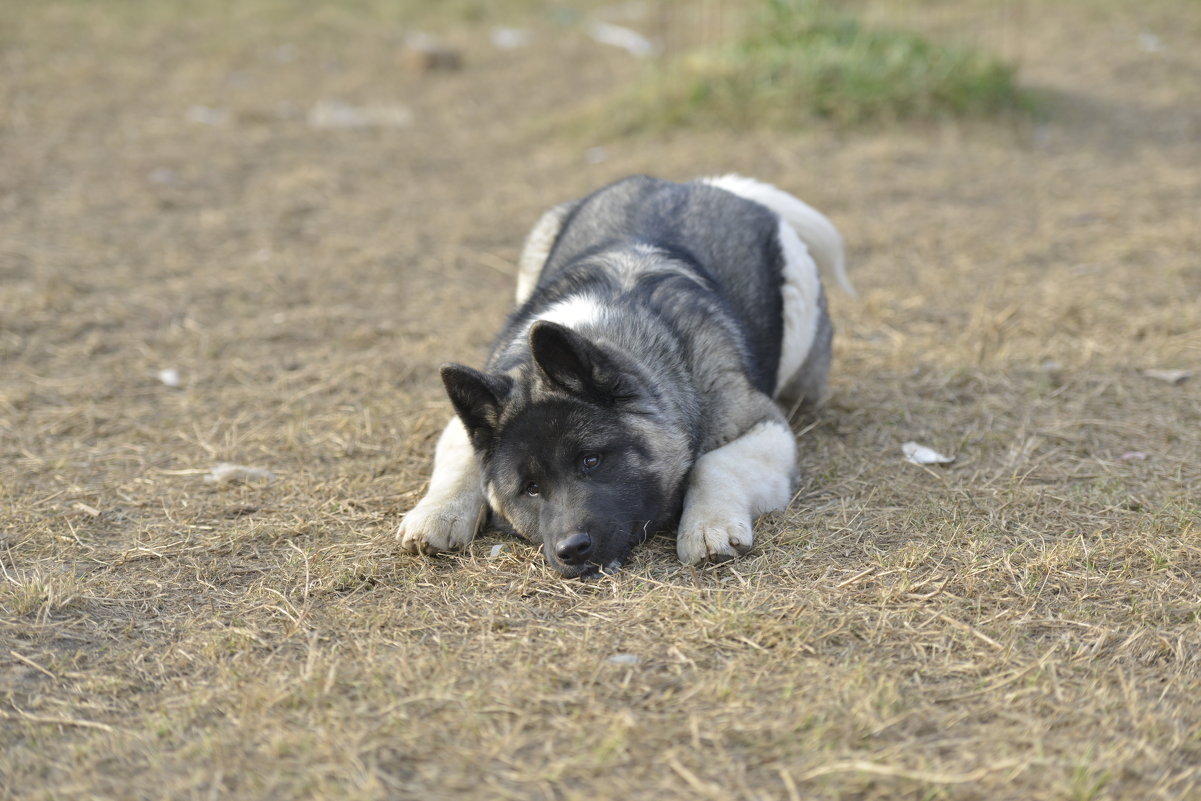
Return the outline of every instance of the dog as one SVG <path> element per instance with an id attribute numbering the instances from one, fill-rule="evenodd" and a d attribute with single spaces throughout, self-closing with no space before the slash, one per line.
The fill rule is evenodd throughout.
<path id="1" fill-rule="evenodd" d="M 458 364 L 442 365 L 441 378 L 456 413 L 439 438 L 427 493 L 404 518 L 397 533 L 404 551 L 427 554 L 463 549 L 488 520 L 540 545 L 550 566 L 567 578 L 616 570 L 648 535 L 675 527 L 678 557 L 685 565 L 725 561 L 751 549 L 755 516 L 787 506 L 798 480 L 797 445 L 783 410 L 819 402 L 828 376 L 833 332 L 818 268 L 854 294 L 846 277 L 842 237 L 828 218 L 786 192 L 754 179 L 730 175 L 680 183 L 635 175 L 547 211 L 528 235 L 518 266 L 516 304 L 482 371 Z"/>

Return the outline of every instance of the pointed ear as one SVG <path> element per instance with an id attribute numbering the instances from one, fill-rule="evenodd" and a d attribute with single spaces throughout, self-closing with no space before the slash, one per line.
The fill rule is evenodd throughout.
<path id="1" fill-rule="evenodd" d="M 533 324 L 529 333 L 529 343 L 534 362 L 543 376 L 556 386 L 572 394 L 582 396 L 595 402 L 611 403 L 629 400 L 639 395 L 638 384 L 631 372 L 625 369 L 617 358 L 565 326 L 541 319 Z"/>
<path id="2" fill-rule="evenodd" d="M 443 382 L 452 404 L 467 430 L 475 448 L 482 451 L 496 428 L 501 410 L 512 388 L 512 379 L 505 375 L 488 374 L 459 364 L 444 364 L 440 371 Z"/>

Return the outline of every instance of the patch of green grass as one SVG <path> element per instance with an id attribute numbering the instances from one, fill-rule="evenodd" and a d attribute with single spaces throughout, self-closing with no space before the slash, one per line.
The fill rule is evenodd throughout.
<path id="1" fill-rule="evenodd" d="M 990 55 L 971 48 L 937 44 L 914 33 L 868 27 L 830 3 L 819 0 L 766 0 L 739 40 L 721 47 L 696 49 L 669 61 L 619 101 L 616 119 L 628 132 L 685 125 L 758 126 L 791 126 L 822 118 L 844 126 L 914 120 L 989 116 L 1031 108 L 1031 99 L 1018 88 L 1013 68 Z"/>

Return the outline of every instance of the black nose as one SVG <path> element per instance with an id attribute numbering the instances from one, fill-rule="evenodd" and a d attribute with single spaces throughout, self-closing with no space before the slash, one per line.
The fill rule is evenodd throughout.
<path id="1" fill-rule="evenodd" d="M 578 565 L 586 560 L 592 549 L 592 540 L 589 534 L 585 532 L 577 532 L 560 541 L 557 545 L 555 553 L 560 560 L 566 564 L 573 565 Z"/>

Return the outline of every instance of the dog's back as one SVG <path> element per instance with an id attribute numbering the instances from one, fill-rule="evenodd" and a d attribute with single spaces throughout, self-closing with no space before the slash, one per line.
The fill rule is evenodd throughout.
<path id="1" fill-rule="evenodd" d="M 789 194 L 767 184 L 738 176 L 729 175 L 680 184 L 645 176 L 632 176 L 603 188 L 577 202 L 554 209 L 534 229 L 541 234 L 537 247 L 527 247 L 522 259 L 524 287 L 519 287 L 519 301 L 528 301 L 515 317 L 532 319 L 551 302 L 561 302 L 564 293 L 589 280 L 588 270 L 614 270 L 614 264 L 603 265 L 595 257 L 641 245 L 661 251 L 691 271 L 734 322 L 748 361 L 745 366 L 758 390 L 776 396 L 792 383 L 814 346 L 830 344 L 824 298 L 810 252 L 823 269 L 851 291 L 845 277 L 841 237 L 825 217 Z M 825 381 L 807 382 L 807 386 L 820 388 Z"/>

